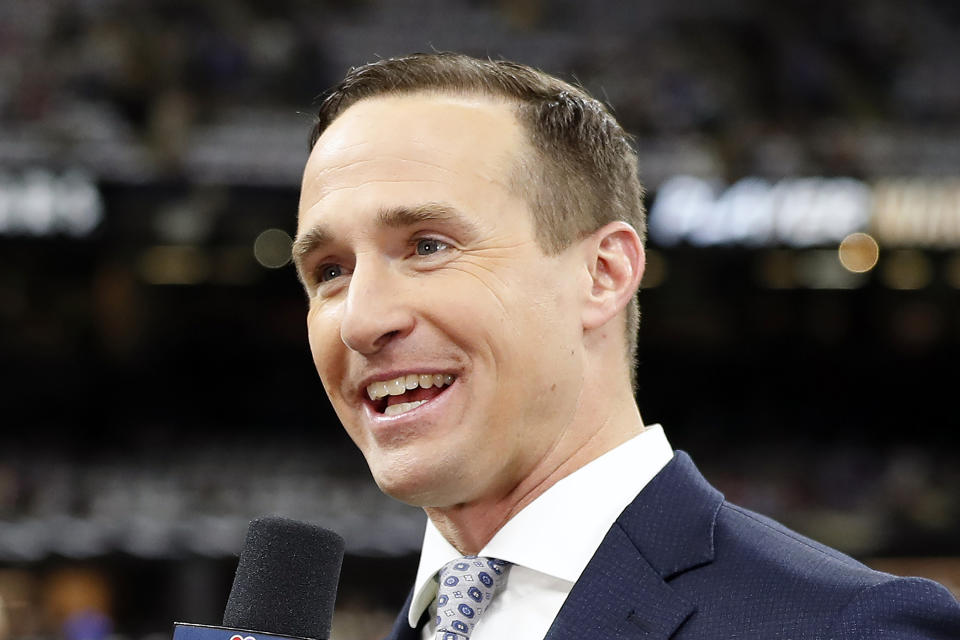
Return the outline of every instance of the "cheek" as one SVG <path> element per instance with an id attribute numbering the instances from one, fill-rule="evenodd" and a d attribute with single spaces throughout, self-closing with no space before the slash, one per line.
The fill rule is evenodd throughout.
<path id="1" fill-rule="evenodd" d="M 503 305 L 507 312 L 507 320 L 522 343 L 521 348 L 530 350 L 558 339 L 569 339 L 571 327 L 575 325 L 574 316 L 569 293 L 559 280 L 557 272 L 544 273 L 532 266 L 521 277 L 515 280 L 507 290 Z"/>
<path id="2" fill-rule="evenodd" d="M 509 342 L 514 330 L 515 321 L 510 318 L 517 310 L 511 296 L 509 284 L 492 277 L 490 273 L 464 269 L 450 274 L 431 288 L 427 302 L 423 309 L 429 324 L 435 324 L 445 337 L 474 356 L 498 358 L 505 342 Z"/>
<path id="3" fill-rule="evenodd" d="M 498 281 L 495 286 L 469 287 L 461 286 L 447 299 L 446 334 L 494 372 L 494 379 L 487 380 L 497 389 L 496 394 L 504 406 L 515 407 L 515 400 L 529 396 L 531 392 L 541 393 L 539 386 L 552 373 L 558 358 L 559 343 L 566 343 L 570 337 L 568 327 L 569 310 L 554 289 L 546 289 L 538 279 L 512 278 Z"/>
<path id="4" fill-rule="evenodd" d="M 322 313 L 312 308 L 307 317 L 308 339 L 314 363 L 325 392 L 342 426 L 349 436 L 362 451 L 366 452 L 368 448 L 364 433 L 356 427 L 350 408 L 340 392 L 342 382 L 346 374 L 347 350 L 340 338 L 338 316 L 326 310 Z"/>
<path id="5" fill-rule="evenodd" d="M 576 380 L 577 372 L 569 367 L 576 367 L 576 350 L 582 334 L 577 312 L 574 293 L 556 271 L 531 269 L 509 289 L 509 299 L 502 302 L 509 312 L 503 316 L 506 325 L 499 338 L 502 350 L 501 367 L 508 370 L 504 378 L 517 381 L 506 390 L 512 396 L 521 395 L 521 401 L 528 404 L 537 411 L 542 411 L 539 401 L 547 401 L 561 390 L 568 389 L 567 384 Z M 529 398 L 536 398 L 537 402 L 531 402 Z"/>
<path id="6" fill-rule="evenodd" d="M 335 389 L 337 372 L 341 367 L 340 363 L 342 359 L 338 354 L 338 345 L 343 346 L 340 338 L 339 325 L 332 314 L 328 312 L 324 313 L 312 307 L 307 315 L 307 321 L 308 341 L 315 366 L 325 390 L 332 401 L 334 397 L 331 393 L 331 389 Z"/>

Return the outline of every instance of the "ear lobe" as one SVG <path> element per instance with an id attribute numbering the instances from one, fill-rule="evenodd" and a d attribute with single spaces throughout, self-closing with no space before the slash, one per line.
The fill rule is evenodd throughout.
<path id="1" fill-rule="evenodd" d="M 584 329 L 594 329 L 602 326 L 617 316 L 626 308 L 639 286 L 644 271 L 645 257 L 643 245 L 635 229 L 626 223 L 618 221 L 605 225 L 585 239 L 587 265 L 591 278 L 591 289 L 588 293 L 582 319 Z"/>

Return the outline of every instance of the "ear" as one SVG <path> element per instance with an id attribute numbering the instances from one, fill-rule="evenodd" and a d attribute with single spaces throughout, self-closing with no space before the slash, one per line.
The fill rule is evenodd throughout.
<path id="1" fill-rule="evenodd" d="M 642 243 L 636 230 L 626 222 L 616 221 L 603 226 L 582 241 L 591 287 L 582 310 L 582 321 L 584 329 L 589 330 L 603 326 L 626 308 L 639 286 L 644 271 L 645 255 Z"/>

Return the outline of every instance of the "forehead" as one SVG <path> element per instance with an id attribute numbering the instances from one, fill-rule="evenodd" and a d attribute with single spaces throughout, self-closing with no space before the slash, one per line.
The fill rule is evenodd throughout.
<path id="1" fill-rule="evenodd" d="M 442 94 L 414 94 L 367 98 L 348 108 L 330 125 L 316 143 L 305 168 L 300 205 L 300 224 L 317 211 L 353 209 L 381 210 L 385 207 L 411 206 L 440 201 L 459 209 L 476 200 L 509 194 L 513 168 L 526 150 L 525 139 L 511 104 L 481 96 L 457 96 Z"/>

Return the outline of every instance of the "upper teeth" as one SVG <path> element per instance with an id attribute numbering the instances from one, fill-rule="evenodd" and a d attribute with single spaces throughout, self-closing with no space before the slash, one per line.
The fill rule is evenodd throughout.
<path id="1" fill-rule="evenodd" d="M 409 390 L 419 387 L 426 388 L 447 386 L 453 382 L 454 376 L 450 374 L 441 374 L 412 374 L 398 377 L 391 380 L 375 382 L 367 386 L 366 390 L 371 400 L 375 401 L 388 395 L 400 395 Z"/>

